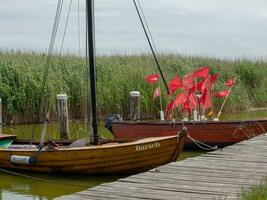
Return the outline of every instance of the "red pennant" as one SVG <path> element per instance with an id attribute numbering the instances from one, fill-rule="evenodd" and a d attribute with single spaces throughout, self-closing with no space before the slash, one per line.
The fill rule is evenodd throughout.
<path id="1" fill-rule="evenodd" d="M 171 94 L 173 94 L 177 89 L 182 88 L 182 84 L 180 79 L 179 76 L 176 76 L 170 80 L 168 84 L 169 89 Z"/>
<path id="2" fill-rule="evenodd" d="M 212 74 L 210 78 L 211 85 L 214 85 L 216 82 L 218 78 L 218 74 Z"/>
<path id="3" fill-rule="evenodd" d="M 207 108 L 211 107 L 212 105 L 211 91 L 211 87 L 210 78 L 206 78 L 208 79 L 205 79 L 201 87 L 201 91 L 202 95 L 200 99 L 200 105 L 201 107 L 206 109 Z"/>
<path id="4" fill-rule="evenodd" d="M 183 110 L 181 111 L 186 112 L 188 112 L 190 115 L 191 111 L 192 110 L 190 110 L 188 102 L 185 102 L 183 105 Z"/>
<path id="5" fill-rule="evenodd" d="M 169 102 L 169 103 L 166 108 L 165 110 L 165 114 L 166 118 L 170 118 L 169 117 L 174 108 L 174 101 L 173 101 Z"/>
<path id="6" fill-rule="evenodd" d="M 202 80 L 198 82 L 197 83 L 191 90 L 191 92 L 195 92 L 195 90 L 201 91 L 201 89 L 202 85 L 205 80 L 204 78 L 203 80 Z"/>
<path id="7" fill-rule="evenodd" d="M 210 80 L 211 79 L 208 78 L 204 79 L 204 80 L 202 84 L 200 89 L 202 94 L 204 94 L 207 88 L 211 88 L 210 81 Z"/>
<path id="8" fill-rule="evenodd" d="M 196 95 L 193 93 L 192 92 L 189 96 L 189 100 L 188 98 L 189 102 L 189 109 L 192 110 L 196 108 L 198 104 L 196 99 Z"/>
<path id="9" fill-rule="evenodd" d="M 215 97 L 222 98 L 228 96 L 229 92 L 229 90 L 223 90 L 225 91 L 220 91 L 214 94 Z"/>
<path id="10" fill-rule="evenodd" d="M 182 84 L 184 89 L 189 90 L 193 88 L 194 86 L 194 78 L 193 73 L 192 73 L 185 75 L 183 78 Z"/>
<path id="11" fill-rule="evenodd" d="M 161 93 L 160 88 L 161 87 L 157 87 L 154 92 L 153 96 L 153 100 L 155 100 L 155 98 L 160 96 Z"/>
<path id="12" fill-rule="evenodd" d="M 212 106 L 212 100 L 210 92 L 208 88 L 207 88 L 204 93 L 203 93 L 201 98 L 200 99 L 200 106 L 205 109 L 206 109 Z"/>
<path id="13" fill-rule="evenodd" d="M 177 107 L 181 105 L 187 101 L 186 98 L 186 97 L 184 93 L 181 93 L 177 95 L 175 100 L 174 103 L 176 107 L 177 105 Z"/>
<path id="14" fill-rule="evenodd" d="M 210 68 L 210 66 L 207 66 L 203 67 L 199 69 L 194 72 L 193 73 L 194 78 L 207 78 L 209 74 Z"/>
<path id="15" fill-rule="evenodd" d="M 232 78 L 230 79 L 225 82 L 225 86 L 229 86 L 230 87 L 234 85 L 235 83 L 235 78 Z"/>
<path id="16" fill-rule="evenodd" d="M 152 74 L 148 75 L 144 77 L 146 82 L 149 84 L 151 84 L 159 81 L 160 77 L 160 75 L 156 74 Z"/>

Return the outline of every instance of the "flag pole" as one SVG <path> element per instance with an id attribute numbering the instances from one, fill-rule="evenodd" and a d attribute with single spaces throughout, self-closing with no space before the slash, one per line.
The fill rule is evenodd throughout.
<path id="1" fill-rule="evenodd" d="M 219 119 L 220 116 L 223 108 L 229 96 L 234 85 L 233 83 L 233 85 L 230 87 L 229 92 L 224 101 L 218 113 L 216 118 Z M 234 84 L 235 83 L 236 79 L 236 76 L 234 79 Z"/>

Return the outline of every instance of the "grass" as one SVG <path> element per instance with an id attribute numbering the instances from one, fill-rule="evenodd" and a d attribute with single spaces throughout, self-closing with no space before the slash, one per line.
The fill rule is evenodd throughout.
<path id="1" fill-rule="evenodd" d="M 42 120 L 45 112 L 49 109 L 51 118 L 56 117 L 56 95 L 60 93 L 64 93 L 68 94 L 69 111 L 71 118 L 83 118 L 86 105 L 86 90 L 87 86 L 86 75 L 86 63 L 84 59 L 70 55 L 60 57 L 55 55 L 52 60 L 44 90 L 42 92 L 42 80 L 46 55 L 37 53 L 29 53 L 11 52 L 0 52 L 0 96 L 3 102 L 4 120 L 7 122 L 32 122 Z M 96 63 L 97 67 L 97 89 L 98 111 L 100 118 L 110 113 L 120 113 L 127 118 L 129 111 L 128 105 L 129 99 L 129 92 L 133 90 L 140 90 L 142 97 L 141 96 L 142 119 L 155 118 L 158 112 L 159 101 L 152 102 L 151 98 L 156 85 L 148 85 L 143 80 L 144 76 L 151 73 L 157 73 L 154 61 L 151 55 L 143 55 L 136 56 L 126 55 L 104 56 L 97 57 Z M 209 58 L 185 56 L 181 56 L 177 54 L 159 55 L 160 62 L 167 81 L 177 74 L 181 76 L 199 67 L 208 65 L 212 67 L 212 73 L 219 73 L 219 78 L 218 83 L 214 89 L 217 90 L 224 88 L 223 84 L 225 80 L 236 75 L 238 80 L 234 88 L 231 96 L 225 107 L 224 112 L 230 112 L 243 110 L 252 107 L 266 107 L 267 99 L 267 63 L 262 60 L 252 60 L 241 59 L 232 61 Z M 214 104 L 214 108 L 217 112 L 223 100 L 215 100 Z M 163 100 L 165 106 L 168 100 L 166 96 Z M 39 102 L 43 95 L 44 101 Z"/>
<path id="2" fill-rule="evenodd" d="M 267 178 L 265 178 L 258 184 L 256 184 L 251 187 L 248 189 L 242 189 L 242 191 L 238 196 L 238 200 L 267 200 Z"/>
<path id="3" fill-rule="evenodd" d="M 236 198 L 233 199 L 240 200 L 267 200 L 267 179 L 265 176 L 262 181 L 257 184 L 255 184 L 251 186 L 246 188 L 242 188 L 240 193 L 238 193 Z M 232 199 L 232 198 L 227 196 L 227 194 L 222 194 L 216 199 L 221 200 Z"/>

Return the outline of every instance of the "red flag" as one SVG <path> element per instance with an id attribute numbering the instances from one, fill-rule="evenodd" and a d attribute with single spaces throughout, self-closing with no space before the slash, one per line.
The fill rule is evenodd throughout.
<path id="1" fill-rule="evenodd" d="M 213 86 L 216 82 L 218 78 L 218 74 L 212 74 L 210 77 L 211 86 L 212 84 Z"/>
<path id="2" fill-rule="evenodd" d="M 195 94 L 193 93 L 192 92 L 189 96 L 189 100 L 188 98 L 189 102 L 189 109 L 192 110 L 196 108 L 198 104 L 196 98 Z"/>
<path id="3" fill-rule="evenodd" d="M 186 98 L 186 97 L 184 93 L 181 93 L 177 95 L 175 100 L 174 103 L 176 107 L 177 105 L 177 107 L 181 105 L 187 101 Z"/>
<path id="4" fill-rule="evenodd" d="M 194 72 L 193 73 L 194 78 L 207 78 L 209 74 L 210 68 L 210 66 L 204 66 L 206 67 L 202 67 Z"/>
<path id="5" fill-rule="evenodd" d="M 200 105 L 201 107 L 206 109 L 207 108 L 211 107 L 212 105 L 211 91 L 211 87 L 210 78 L 206 78 L 201 87 L 201 91 L 202 95 L 200 99 Z"/>
<path id="6" fill-rule="evenodd" d="M 171 94 L 175 92 L 177 89 L 182 88 L 182 84 L 180 79 L 179 76 L 176 76 L 170 80 L 168 84 L 169 89 L 171 93 Z"/>
<path id="7" fill-rule="evenodd" d="M 149 84 L 151 84 L 159 81 L 160 77 L 160 75 L 156 74 L 152 74 L 148 75 L 144 77 L 146 82 Z"/>
<path id="8" fill-rule="evenodd" d="M 228 96 L 229 92 L 229 90 L 223 90 L 225 91 L 220 91 L 214 94 L 214 96 L 219 97 L 217 98 L 222 98 Z"/>
<path id="9" fill-rule="evenodd" d="M 170 101 L 172 102 L 169 102 L 165 110 L 165 114 L 166 118 L 170 118 L 169 117 L 171 113 L 174 108 L 174 101 Z"/>
<path id="10" fill-rule="evenodd" d="M 224 85 L 227 86 L 231 87 L 232 86 L 235 84 L 235 78 L 230 78 L 232 79 L 227 80 Z"/>
<path id="11" fill-rule="evenodd" d="M 188 102 L 186 102 L 183 104 L 183 108 L 182 111 L 184 112 L 188 112 L 190 115 L 191 111 L 189 108 L 189 106 Z"/>
<path id="12" fill-rule="evenodd" d="M 153 100 L 157 97 L 159 97 L 161 93 L 160 88 L 161 87 L 157 87 L 154 92 L 153 96 Z"/>
<path id="13" fill-rule="evenodd" d="M 204 78 L 203 80 L 202 80 L 198 82 L 197 83 L 191 90 L 191 92 L 195 92 L 195 90 L 201 91 L 201 89 L 202 85 L 205 80 Z"/>
<path id="14" fill-rule="evenodd" d="M 204 80 L 202 84 L 200 89 L 202 94 L 202 96 L 205 92 L 207 88 L 211 88 L 210 81 L 210 80 L 211 79 L 208 78 L 204 79 Z"/>
<path id="15" fill-rule="evenodd" d="M 210 93 L 210 91 L 207 87 L 204 93 L 203 93 L 200 99 L 200 106 L 205 109 L 206 109 L 212 106 L 212 99 Z"/>
<path id="16" fill-rule="evenodd" d="M 192 73 L 185 75 L 183 78 L 182 84 L 184 89 L 188 90 L 193 88 L 194 86 L 194 78 L 193 73 Z"/>

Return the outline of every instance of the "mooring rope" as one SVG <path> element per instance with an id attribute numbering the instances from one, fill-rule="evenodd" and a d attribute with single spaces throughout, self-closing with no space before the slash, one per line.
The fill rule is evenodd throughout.
<path id="1" fill-rule="evenodd" d="M 189 135 L 189 134 L 188 132 L 187 136 L 190 140 L 200 148 L 206 151 L 214 150 L 218 150 L 218 149 L 217 145 L 213 146 L 211 146 L 200 141 L 196 139 L 195 139 Z"/>
<path id="2" fill-rule="evenodd" d="M 15 172 L 1 168 L 0 167 L 0 171 L 5 173 L 13 175 L 22 177 L 34 180 L 46 182 L 57 184 L 71 186 L 79 187 L 83 187 L 88 188 L 88 185 L 76 184 L 72 184 L 64 182 L 55 181 L 41 178 L 27 175 Z"/>
<path id="3" fill-rule="evenodd" d="M 200 141 L 195 139 L 189 135 L 188 130 L 187 133 L 187 137 L 195 144 L 201 149 L 206 150 L 204 151 L 216 150 L 219 148 L 216 145 L 213 147 Z M 175 127 L 176 123 L 175 119 L 171 120 L 171 121 L 169 125 L 172 130 Z M 183 128 L 183 130 L 186 126 L 184 125 L 184 121 L 182 124 Z"/>

